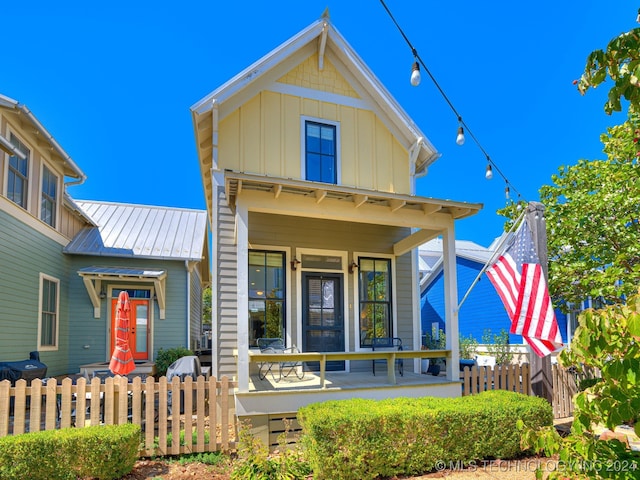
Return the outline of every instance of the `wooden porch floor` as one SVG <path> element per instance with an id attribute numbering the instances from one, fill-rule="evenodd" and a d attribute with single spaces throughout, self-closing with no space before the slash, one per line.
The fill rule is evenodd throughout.
<path id="1" fill-rule="evenodd" d="M 371 371 L 367 372 L 325 372 L 325 390 L 338 389 L 342 390 L 351 389 L 392 388 L 428 385 L 451 384 L 444 375 L 436 376 L 429 374 L 421 374 L 410 372 L 404 372 L 404 376 L 396 375 L 396 384 L 388 383 L 386 369 L 382 368 L 374 376 Z M 279 391 L 277 392 L 308 390 L 321 390 L 319 373 L 315 372 L 305 371 L 303 379 L 298 379 L 294 373 L 277 381 L 278 375 L 277 370 L 274 374 L 275 379 L 269 374 L 261 381 L 257 374 L 250 376 L 249 392 L 260 392 Z"/>

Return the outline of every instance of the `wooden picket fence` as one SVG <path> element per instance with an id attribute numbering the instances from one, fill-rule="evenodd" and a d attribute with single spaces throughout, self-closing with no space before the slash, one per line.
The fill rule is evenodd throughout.
<path id="1" fill-rule="evenodd" d="M 554 418 L 564 418 L 573 416 L 574 410 L 573 396 L 579 391 L 579 384 L 582 379 L 600 378 L 600 371 L 596 369 L 590 368 L 583 366 L 566 368 L 559 365 L 552 365 L 553 397 L 552 403 L 554 411 Z"/>
<path id="2" fill-rule="evenodd" d="M 521 393 L 527 395 L 531 395 L 531 381 L 529 364 L 511 364 L 507 365 L 498 365 L 494 367 L 480 366 L 467 367 L 461 371 L 462 389 L 463 396 L 476 394 L 488 390 L 506 390 Z"/>
<path id="3" fill-rule="evenodd" d="M 104 379 L 93 378 L 90 383 L 82 376 L 74 382 L 70 377 L 59 381 L 53 377 L 44 383 L 40 380 L 33 380 L 29 386 L 25 380 L 18 380 L 13 387 L 8 380 L 0 381 L 0 437 L 17 434 L 70 427 L 82 427 L 92 425 L 134 423 L 141 426 L 143 441 L 139 456 L 159 456 L 201 452 L 226 451 L 235 450 L 237 445 L 233 391 L 238 385 L 224 377 L 220 380 L 200 376 L 195 380 L 188 376 L 183 382 L 176 376 L 169 383 L 165 377 L 161 377 L 156 381 L 153 377 L 129 379 L 118 376 Z"/>

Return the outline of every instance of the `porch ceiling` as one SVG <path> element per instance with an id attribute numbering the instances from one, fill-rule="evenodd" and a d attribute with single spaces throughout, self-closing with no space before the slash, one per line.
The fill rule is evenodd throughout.
<path id="1" fill-rule="evenodd" d="M 410 195 L 390 193 L 344 186 L 276 177 L 272 177 L 229 171 L 225 171 L 225 185 L 228 200 L 233 209 L 240 199 L 247 204 L 249 210 L 300 216 L 415 228 L 419 230 L 395 246 L 395 253 L 399 255 L 438 235 L 454 221 L 474 215 L 482 208 L 482 204 L 451 201 Z"/>

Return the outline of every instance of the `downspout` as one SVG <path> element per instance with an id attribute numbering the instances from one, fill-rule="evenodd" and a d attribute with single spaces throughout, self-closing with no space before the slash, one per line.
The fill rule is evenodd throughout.
<path id="1" fill-rule="evenodd" d="M 186 348 L 191 349 L 190 341 L 191 341 L 190 335 L 191 327 L 190 329 L 191 315 L 191 278 L 192 268 L 188 260 L 185 260 L 185 268 L 187 272 L 186 281 L 186 288 L 187 296 L 186 309 L 187 313 L 186 318 L 187 318 L 186 327 Z"/>

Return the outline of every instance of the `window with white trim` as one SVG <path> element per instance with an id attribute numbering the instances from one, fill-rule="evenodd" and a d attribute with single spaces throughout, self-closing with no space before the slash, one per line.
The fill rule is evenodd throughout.
<path id="1" fill-rule="evenodd" d="M 361 257 L 358 259 L 359 291 L 360 335 L 360 347 L 371 346 L 373 338 L 394 337 L 393 329 L 392 312 L 391 263 L 390 259 Z"/>
<path id="2" fill-rule="evenodd" d="M 249 294 L 248 298 L 249 310 L 249 346 L 257 346 L 257 338 L 285 338 L 286 332 L 285 303 L 286 299 L 285 282 L 285 253 L 281 252 L 257 250 L 249 250 L 249 283 L 248 288 Z"/>
<path id="3" fill-rule="evenodd" d="M 338 184 L 338 160 L 337 156 L 338 148 L 338 128 L 337 124 L 324 123 L 318 121 L 304 120 L 304 175 L 306 180 L 334 184 Z"/>
<path id="4" fill-rule="evenodd" d="M 7 198 L 27 210 L 28 181 L 30 156 L 30 152 L 26 145 L 21 141 L 12 133 L 10 135 L 10 143 L 19 151 L 25 155 L 24 159 L 12 154 L 9 158 L 8 174 L 7 191 Z"/>
<path id="5" fill-rule="evenodd" d="M 59 308 L 59 280 L 45 275 L 41 273 L 40 280 L 40 304 L 38 336 L 38 341 L 39 349 L 49 350 L 58 348 Z"/>
<path id="6" fill-rule="evenodd" d="M 50 169 L 43 165 L 42 181 L 41 206 L 41 220 L 54 228 L 56 223 L 57 199 L 57 190 L 58 178 Z"/>

